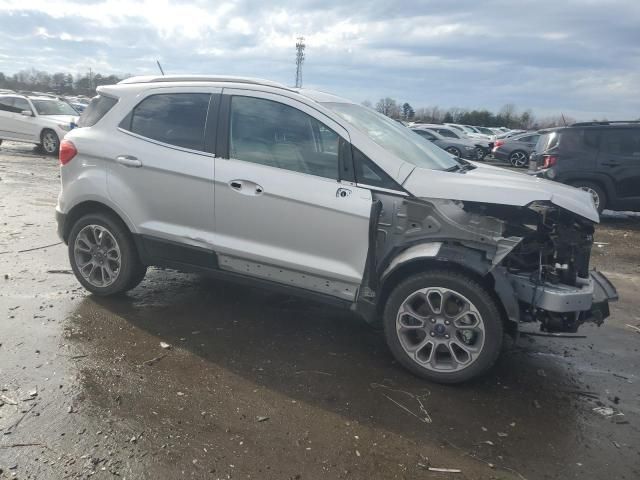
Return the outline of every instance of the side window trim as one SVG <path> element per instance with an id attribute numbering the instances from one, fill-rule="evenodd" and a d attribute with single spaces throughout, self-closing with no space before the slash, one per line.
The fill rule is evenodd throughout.
<path id="1" fill-rule="evenodd" d="M 278 103 L 290 108 L 297 108 L 285 102 L 260 95 L 267 92 L 235 89 L 223 89 L 221 97 L 220 106 L 218 116 L 218 126 L 216 138 L 216 158 L 230 159 L 231 111 L 231 103 L 234 96 L 250 98 Z M 336 134 L 339 140 L 338 149 L 338 163 L 335 178 L 333 178 L 292 170 L 287 171 L 300 174 L 316 176 L 325 180 L 332 180 L 338 182 L 344 181 L 355 184 L 355 174 L 352 159 L 344 155 L 351 154 L 351 144 L 339 133 L 333 128 L 315 116 L 298 108 L 301 113 L 321 124 Z M 241 159 L 236 159 L 239 161 L 246 161 Z M 281 98 L 291 100 L 286 97 Z"/>

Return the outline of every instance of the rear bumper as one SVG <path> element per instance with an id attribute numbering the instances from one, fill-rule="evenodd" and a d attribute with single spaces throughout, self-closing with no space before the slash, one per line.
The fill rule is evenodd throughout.
<path id="1" fill-rule="evenodd" d="M 57 210 L 56 209 L 55 217 L 56 215 L 57 229 L 57 233 L 59 238 L 66 243 L 66 237 L 65 239 L 66 229 L 66 225 L 67 215 Z"/>

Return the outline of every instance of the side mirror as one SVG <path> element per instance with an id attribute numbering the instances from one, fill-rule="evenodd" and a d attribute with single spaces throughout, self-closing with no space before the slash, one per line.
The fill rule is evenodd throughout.
<path id="1" fill-rule="evenodd" d="M 30 117 L 33 116 L 33 112 L 30 110 L 24 110 L 20 112 L 21 115 Z"/>

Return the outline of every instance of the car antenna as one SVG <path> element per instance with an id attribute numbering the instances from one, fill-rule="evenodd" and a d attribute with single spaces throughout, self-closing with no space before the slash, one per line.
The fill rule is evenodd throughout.
<path id="1" fill-rule="evenodd" d="M 562 119 L 565 127 L 567 126 L 567 123 L 563 113 L 561 112 Z"/>
<path id="2" fill-rule="evenodd" d="M 159 61 L 160 60 L 156 60 L 157 65 L 163 77 L 164 75 L 165 77 L 165 74 Z"/>

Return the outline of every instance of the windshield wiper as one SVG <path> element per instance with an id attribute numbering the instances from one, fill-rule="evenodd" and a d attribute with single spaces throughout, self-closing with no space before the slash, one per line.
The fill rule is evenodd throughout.
<path id="1" fill-rule="evenodd" d="M 456 164 L 444 170 L 447 172 L 453 172 L 458 171 L 462 169 L 461 164 Z"/>

